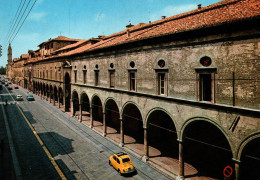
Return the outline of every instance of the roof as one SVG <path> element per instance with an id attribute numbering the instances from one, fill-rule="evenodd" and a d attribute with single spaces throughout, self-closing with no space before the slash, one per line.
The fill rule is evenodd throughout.
<path id="1" fill-rule="evenodd" d="M 120 32 L 115 33 L 108 36 L 103 37 L 101 41 L 94 44 L 87 44 L 83 46 L 77 48 L 63 54 L 51 56 L 44 59 L 49 59 L 57 57 L 68 56 L 78 54 L 95 50 L 119 45 L 151 38 L 158 37 L 166 35 L 175 34 L 182 32 L 190 31 L 198 29 L 236 22 L 248 19 L 256 18 L 260 17 L 260 0 L 225 0 L 211 5 L 173 16 L 149 23 L 146 24 L 142 23 L 136 25 L 128 28 Z M 63 39 L 64 36 L 59 36 L 58 39 Z M 129 31 L 130 36 L 126 35 Z"/>
<path id="2" fill-rule="evenodd" d="M 21 57 L 21 59 L 25 59 L 29 58 L 29 54 L 22 54 Z"/>
<path id="3" fill-rule="evenodd" d="M 40 46 L 44 44 L 48 43 L 52 41 L 71 41 L 76 42 L 80 40 L 78 39 L 74 39 L 63 36 L 59 36 L 53 39 L 50 38 L 48 41 L 43 42 L 40 44 L 38 45 Z"/>
<path id="4" fill-rule="evenodd" d="M 198 29 L 201 28 L 219 25 L 226 23 L 229 23 L 260 16 L 260 0 L 225 0 L 218 3 L 205 7 L 188 12 L 177 15 L 150 23 L 146 24 L 141 23 L 135 26 L 133 26 L 122 31 L 105 37 L 103 41 L 98 42 L 91 47 L 85 47 L 85 51 L 88 51 L 118 45 L 134 41 L 139 40 L 171 34 Z M 78 50 L 77 49 L 73 52 L 68 53 L 67 55 L 71 55 L 75 53 L 85 52 L 81 47 L 82 51 Z M 126 35 L 128 30 L 130 34 L 129 38 L 127 35 Z"/>
<path id="5" fill-rule="evenodd" d="M 21 59 L 19 58 L 15 58 L 14 57 L 13 62 L 19 61 Z"/>

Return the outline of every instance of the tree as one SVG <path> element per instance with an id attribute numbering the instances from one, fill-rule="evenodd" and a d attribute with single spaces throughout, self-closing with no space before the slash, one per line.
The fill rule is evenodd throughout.
<path id="1" fill-rule="evenodd" d="M 0 68 L 0 74 L 6 74 L 6 68 L 2 66 Z"/>

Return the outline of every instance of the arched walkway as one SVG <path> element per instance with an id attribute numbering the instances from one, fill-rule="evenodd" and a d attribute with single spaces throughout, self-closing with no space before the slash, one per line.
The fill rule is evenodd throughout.
<path id="1" fill-rule="evenodd" d="M 123 142 L 120 142 L 137 153 L 141 155 L 145 154 L 144 153 L 143 148 L 144 150 L 144 136 L 143 125 L 143 121 L 140 110 L 139 109 L 136 105 L 132 103 L 128 103 L 124 108 L 122 112 L 123 124 Z"/>
<path id="2" fill-rule="evenodd" d="M 104 133 L 110 138 L 114 140 L 115 142 L 120 143 L 120 116 L 119 109 L 116 103 L 113 99 L 109 99 L 106 103 L 105 105 L 106 119 L 106 128 Z"/>
<path id="3" fill-rule="evenodd" d="M 47 83 L 46 86 L 46 100 L 48 100 L 50 94 L 49 93 L 49 87 Z"/>
<path id="4" fill-rule="evenodd" d="M 203 120 L 195 120 L 188 124 L 185 128 L 183 132 L 183 151 L 183 155 L 185 163 L 187 163 L 191 165 L 197 170 L 197 174 L 194 174 L 194 176 L 215 178 L 216 179 L 224 179 L 223 171 L 226 166 L 231 166 L 234 170 L 234 163 L 232 160 L 233 157 L 230 145 L 226 137 L 223 133 L 218 127 L 211 123 L 207 121 Z M 190 175 L 188 169 L 185 169 L 184 175 Z"/>
<path id="5" fill-rule="evenodd" d="M 85 123 L 89 125 L 90 123 L 90 102 L 88 97 L 86 93 L 82 93 L 81 96 L 81 109 L 82 113 L 80 119 L 81 117 L 81 122 L 82 120 L 84 124 Z"/>
<path id="6" fill-rule="evenodd" d="M 70 77 L 69 73 L 66 73 L 65 76 L 65 81 L 64 79 L 65 85 L 65 91 L 64 89 L 65 93 L 65 112 L 69 112 L 70 111 L 71 101 L 70 103 L 71 95 L 71 88 L 70 81 Z"/>
<path id="7" fill-rule="evenodd" d="M 177 167 L 177 171 L 173 171 L 175 165 L 176 166 L 178 167 L 178 163 L 176 163 L 178 160 L 179 153 L 178 152 L 178 148 L 179 144 L 177 141 L 177 136 L 176 129 L 174 123 L 172 119 L 168 113 L 160 109 L 156 109 L 149 114 L 147 121 L 147 138 L 149 150 L 148 148 L 147 151 L 146 156 L 148 156 L 150 161 L 152 161 L 161 166 L 166 168 L 169 171 L 175 174 L 178 174 L 178 169 Z"/>
<path id="8" fill-rule="evenodd" d="M 49 100 L 50 104 L 53 98 L 53 87 L 54 86 L 50 85 L 49 94 L 50 92 L 50 100 L 49 98 L 50 102 Z"/>
<path id="9" fill-rule="evenodd" d="M 73 109 L 72 115 L 75 116 L 79 116 L 79 99 L 78 94 L 75 90 L 72 95 L 72 100 L 73 106 L 72 111 Z"/>
<path id="10" fill-rule="evenodd" d="M 64 108 L 63 95 L 63 91 L 61 87 L 59 87 L 58 94 L 59 99 L 58 100 L 58 107 L 64 109 L 62 110 L 66 110 Z"/>
<path id="11" fill-rule="evenodd" d="M 242 152 L 240 160 L 241 161 L 240 166 L 240 178 L 241 180 L 246 179 L 260 179 L 260 137 L 256 137 L 258 138 L 255 138 L 246 144 Z"/>
<path id="12" fill-rule="evenodd" d="M 99 97 L 98 96 L 94 96 L 92 100 L 92 113 L 93 127 L 94 127 L 99 131 L 103 132 L 103 110 L 102 103 Z"/>
<path id="13" fill-rule="evenodd" d="M 55 106 L 56 102 L 58 102 L 58 93 L 57 88 L 58 87 L 54 86 L 54 98 L 53 96 L 54 104 Z"/>

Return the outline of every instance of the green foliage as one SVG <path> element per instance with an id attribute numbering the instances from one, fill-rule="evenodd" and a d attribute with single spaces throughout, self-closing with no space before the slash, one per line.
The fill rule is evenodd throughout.
<path id="1" fill-rule="evenodd" d="M 6 74 L 6 68 L 2 66 L 0 68 L 0 74 Z"/>

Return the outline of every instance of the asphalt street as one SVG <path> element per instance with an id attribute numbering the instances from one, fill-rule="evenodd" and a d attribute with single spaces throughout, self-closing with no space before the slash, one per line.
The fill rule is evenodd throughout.
<path id="1" fill-rule="evenodd" d="M 115 153 L 126 150 L 120 147 L 84 125 L 52 105 L 48 102 L 35 95 L 35 101 L 27 102 L 26 97 L 28 90 L 21 88 L 12 90 L 8 90 L 5 86 L 1 93 L 2 101 L 7 99 L 9 103 L 5 108 L 5 112 L 7 117 L 12 134 L 19 163 L 22 173 L 23 179 L 62 179 L 54 165 L 52 164 L 43 147 L 39 142 L 23 116 L 16 105 L 18 105 L 44 144 L 67 179 L 102 179 L 106 180 L 123 179 L 170 179 L 133 155 L 130 155 L 137 170 L 136 174 L 129 176 L 120 176 L 108 163 L 109 156 Z M 14 102 L 16 94 L 23 95 L 24 101 Z"/>

